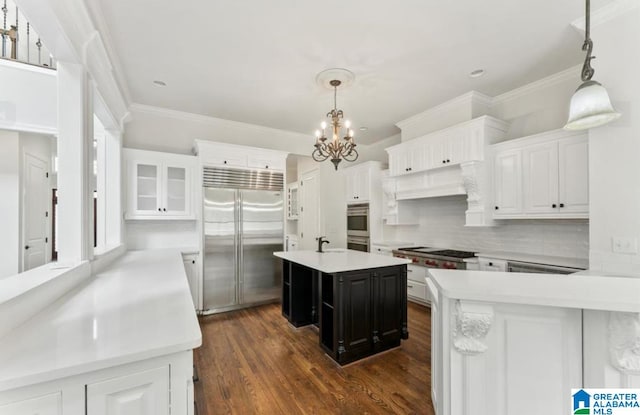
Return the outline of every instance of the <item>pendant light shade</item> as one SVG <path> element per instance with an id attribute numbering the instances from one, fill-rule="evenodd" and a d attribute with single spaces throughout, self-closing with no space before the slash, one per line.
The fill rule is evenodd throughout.
<path id="1" fill-rule="evenodd" d="M 620 114 L 615 111 L 611 104 L 610 99 L 606 90 L 600 83 L 592 80 L 588 80 L 578 87 L 571 99 L 569 117 L 568 121 L 564 128 L 567 130 L 581 130 L 599 126 L 619 118 Z"/>
<path id="2" fill-rule="evenodd" d="M 582 130 L 603 125 L 620 117 L 620 114 L 614 110 L 607 92 L 605 88 L 599 83 L 592 80 L 595 71 L 591 66 L 591 60 L 595 58 L 592 54 L 593 47 L 593 43 L 590 37 L 590 0 L 585 0 L 585 39 L 582 48 L 586 53 L 585 59 L 581 73 L 581 77 L 583 82 L 574 93 L 570 101 L 569 118 L 567 123 L 564 127 L 565 130 Z"/>

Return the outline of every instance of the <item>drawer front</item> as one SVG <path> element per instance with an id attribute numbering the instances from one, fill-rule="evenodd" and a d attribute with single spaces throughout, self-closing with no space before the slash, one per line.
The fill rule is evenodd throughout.
<path id="1" fill-rule="evenodd" d="M 408 264 L 407 269 L 407 280 L 416 282 L 424 285 L 426 274 L 426 269 L 425 267 Z"/>
<path id="2" fill-rule="evenodd" d="M 478 260 L 479 270 L 484 271 L 507 272 L 507 261 L 498 259 L 487 258 L 479 257 Z"/>
<path id="3" fill-rule="evenodd" d="M 422 302 L 427 302 L 426 291 L 426 284 L 413 281 L 407 281 L 407 294 L 410 299 L 412 298 L 420 300 Z"/>

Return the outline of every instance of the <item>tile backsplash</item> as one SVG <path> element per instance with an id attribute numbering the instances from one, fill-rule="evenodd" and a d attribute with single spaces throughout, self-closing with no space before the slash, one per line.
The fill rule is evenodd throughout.
<path id="1" fill-rule="evenodd" d="M 589 258 L 589 225 L 587 220 L 508 220 L 496 221 L 497 225 L 493 227 L 465 227 L 466 196 L 447 197 L 424 199 L 420 201 L 420 221 L 418 226 L 384 226 L 384 240 L 411 241 L 419 245 L 476 251 L 474 252 L 502 251 L 585 259 Z"/>

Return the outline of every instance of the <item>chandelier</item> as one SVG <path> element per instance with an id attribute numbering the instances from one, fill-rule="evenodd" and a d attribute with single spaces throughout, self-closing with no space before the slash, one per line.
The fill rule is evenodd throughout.
<path id="1" fill-rule="evenodd" d="M 585 27 L 585 40 L 581 49 L 587 52 L 581 74 L 582 83 L 575 92 L 572 97 L 570 102 L 569 119 L 564 129 L 571 130 L 581 130 L 599 126 L 619 118 L 620 114 L 616 112 L 613 108 L 606 90 L 601 84 L 591 79 L 595 71 L 591 66 L 592 55 L 593 43 L 590 37 L 590 0 L 586 0 Z"/>
<path id="2" fill-rule="evenodd" d="M 336 170 L 339 164 L 343 159 L 350 162 L 357 160 L 358 156 L 355 143 L 353 139 L 353 131 L 350 127 L 351 125 L 348 120 L 344 120 L 344 135 L 341 139 L 342 131 L 342 120 L 344 115 L 342 110 L 337 109 L 337 89 L 343 82 L 338 79 L 330 79 L 329 84 L 334 90 L 334 107 L 331 111 L 327 113 L 326 117 L 330 118 L 331 140 L 327 138 L 326 131 L 328 124 L 324 120 L 321 124 L 321 129 L 315 132 L 316 139 L 315 148 L 312 153 L 312 158 L 317 162 L 322 162 L 330 158 Z M 353 74 L 345 70 L 328 70 L 318 75 L 318 81 L 322 82 L 321 75 L 328 72 L 333 75 L 338 71 L 344 71 L 349 73 L 353 78 Z"/>

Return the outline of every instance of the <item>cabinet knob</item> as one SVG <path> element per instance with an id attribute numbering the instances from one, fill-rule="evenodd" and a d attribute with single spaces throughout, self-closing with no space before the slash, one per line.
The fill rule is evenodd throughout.
<path id="1" fill-rule="evenodd" d="M 497 206 L 495 206 L 495 210 L 498 210 L 500 208 Z"/>
<path id="2" fill-rule="evenodd" d="M 552 208 L 556 208 L 558 206 L 556 204 L 552 204 Z"/>
<path id="3" fill-rule="evenodd" d="M 163 208 L 163 211 L 166 212 L 166 208 Z"/>
<path id="4" fill-rule="evenodd" d="M 227 161 L 225 160 L 224 159 L 223 164 L 227 164 Z"/>
<path id="5" fill-rule="evenodd" d="M 158 211 L 161 212 L 161 208 L 158 208 Z"/>
<path id="6" fill-rule="evenodd" d="M 559 206 L 561 208 L 565 207 L 564 206 L 564 203 L 560 203 Z"/>
<path id="7" fill-rule="evenodd" d="M 491 262 L 488 263 L 489 266 L 493 266 L 493 263 Z"/>
<path id="8" fill-rule="evenodd" d="M 408 288 L 413 288 L 413 285 L 407 285 Z"/>
<path id="9" fill-rule="evenodd" d="M 267 165 L 264 167 L 267 169 L 270 167 Z"/>
<path id="10" fill-rule="evenodd" d="M 442 163 L 444 164 L 447 162 L 444 160 L 442 160 Z"/>
<path id="11" fill-rule="evenodd" d="M 27 245 L 23 248 L 26 250 L 27 250 L 31 247 L 28 245 Z"/>
<path id="12" fill-rule="evenodd" d="M 192 264 L 195 264 L 197 262 L 194 260 L 192 260 Z"/>
<path id="13" fill-rule="evenodd" d="M 446 162 L 449 163 L 450 161 L 450 159 L 447 159 Z"/>

